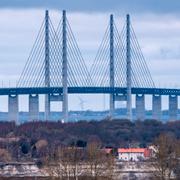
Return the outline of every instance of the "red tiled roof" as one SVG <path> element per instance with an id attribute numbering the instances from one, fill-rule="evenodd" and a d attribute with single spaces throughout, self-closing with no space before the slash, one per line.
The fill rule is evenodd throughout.
<path id="1" fill-rule="evenodd" d="M 118 151 L 118 153 L 144 153 L 146 149 L 147 148 L 119 148 Z"/>

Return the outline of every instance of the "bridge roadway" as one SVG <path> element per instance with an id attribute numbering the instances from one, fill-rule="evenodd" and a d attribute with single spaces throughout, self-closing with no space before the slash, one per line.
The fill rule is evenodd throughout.
<path id="1" fill-rule="evenodd" d="M 63 88 L 61 87 L 51 87 L 49 88 L 45 87 L 27 88 L 22 88 L 16 87 L 18 88 L 0 88 L 0 95 L 17 95 L 36 94 L 62 94 L 63 90 Z M 68 87 L 68 93 L 71 94 L 113 94 L 111 93 L 118 94 L 126 94 L 127 88 L 119 87 L 113 87 L 115 88 L 107 87 Z M 173 95 L 180 96 L 180 89 L 175 89 L 157 88 L 132 88 L 132 94 L 137 94 L 156 95 Z"/>

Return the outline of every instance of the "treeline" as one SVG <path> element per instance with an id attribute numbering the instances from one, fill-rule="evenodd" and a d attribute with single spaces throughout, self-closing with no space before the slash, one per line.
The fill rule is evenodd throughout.
<path id="1" fill-rule="evenodd" d="M 45 156 L 48 152 L 56 147 L 70 147 L 74 146 L 79 147 L 86 147 L 88 143 L 93 141 L 100 142 L 102 148 L 111 147 L 115 149 L 121 147 L 146 147 L 152 144 L 155 138 L 157 138 L 160 134 L 164 133 L 172 135 L 178 139 L 180 139 L 180 121 L 169 122 L 167 123 L 163 123 L 159 121 L 152 120 L 140 121 L 131 122 L 127 120 L 120 120 L 116 119 L 111 121 L 110 120 L 94 121 L 86 122 L 88 121 L 82 121 L 74 123 L 48 122 L 31 122 L 23 124 L 18 126 L 13 122 L 0 122 L 0 161 L 19 160 L 32 160 L 32 158 L 37 159 Z"/>
<path id="2" fill-rule="evenodd" d="M 127 120 L 120 120 L 119 119 L 115 120 L 90 121 L 90 122 L 85 121 L 81 121 L 74 123 L 48 122 L 31 122 L 16 126 L 14 122 L 0 122 L 0 137 L 18 137 L 21 139 L 25 139 L 32 142 L 37 142 L 38 140 L 45 139 L 49 143 L 57 144 L 62 145 L 69 146 L 75 143 L 77 146 L 84 147 L 90 139 L 99 139 L 104 147 L 112 147 L 116 148 L 121 147 L 126 147 L 130 145 L 144 147 L 153 142 L 155 138 L 164 133 L 172 134 L 179 139 L 180 137 L 180 121 L 178 121 L 163 123 L 161 121 L 151 120 L 139 121 L 131 122 Z"/>

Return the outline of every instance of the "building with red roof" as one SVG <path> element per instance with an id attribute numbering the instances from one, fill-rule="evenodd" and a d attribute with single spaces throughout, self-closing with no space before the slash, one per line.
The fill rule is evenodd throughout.
<path id="1" fill-rule="evenodd" d="M 119 148 L 118 151 L 118 159 L 122 161 L 137 161 L 144 160 L 149 158 L 151 154 L 151 151 L 147 148 Z"/>

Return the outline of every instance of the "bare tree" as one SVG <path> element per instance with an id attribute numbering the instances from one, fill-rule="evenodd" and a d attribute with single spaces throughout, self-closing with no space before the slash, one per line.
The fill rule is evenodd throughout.
<path id="1" fill-rule="evenodd" d="M 106 176 L 109 180 L 113 180 L 115 177 L 115 171 L 116 165 L 115 158 L 113 154 L 106 154 L 105 163 L 105 168 Z"/>
<path id="2" fill-rule="evenodd" d="M 11 154 L 5 149 L 0 149 L 0 161 L 3 162 L 7 162 L 12 160 Z"/>
<path id="3" fill-rule="evenodd" d="M 88 144 L 87 151 L 87 166 L 89 170 L 87 173 L 92 179 L 98 180 L 99 178 L 108 179 L 113 179 L 114 174 L 115 160 L 113 156 L 109 154 L 108 156 L 104 151 L 101 150 L 101 144 L 98 142 L 92 142 Z"/>
<path id="4" fill-rule="evenodd" d="M 69 158 L 72 175 L 70 175 L 74 178 L 72 179 L 78 180 L 78 177 L 81 175 L 82 171 L 84 156 L 84 149 L 82 149 L 74 146 L 70 148 L 68 148 L 68 150 Z"/>
<path id="5" fill-rule="evenodd" d="M 100 152 L 100 143 L 96 142 L 92 142 L 88 144 L 87 151 L 87 167 L 89 171 L 89 173 L 87 173 L 90 177 L 94 177 L 95 180 L 100 176 L 102 175 L 103 171 L 101 168 L 103 164 L 104 161 L 103 160 L 102 154 Z"/>
<path id="6" fill-rule="evenodd" d="M 156 151 L 154 156 L 152 160 L 153 161 L 152 163 L 155 169 L 155 174 L 154 172 L 155 179 L 165 180 L 166 179 L 171 179 L 174 175 L 175 169 L 177 168 L 178 164 L 179 157 L 177 143 L 178 145 L 178 140 L 172 136 L 167 134 L 161 134 L 155 141 Z"/>
<path id="7" fill-rule="evenodd" d="M 68 155 L 68 153 L 65 149 L 64 147 L 58 147 L 56 150 L 55 148 L 53 154 L 52 151 L 49 154 L 46 160 L 46 168 L 45 168 L 48 174 L 51 179 L 57 179 L 62 180 L 64 176 L 65 177 L 69 180 L 70 176 L 70 171 L 69 166 L 70 168 L 70 163 Z"/>
<path id="8" fill-rule="evenodd" d="M 76 147 L 58 147 L 54 153 L 54 155 L 47 159 L 47 167 L 46 169 L 50 177 L 62 180 L 63 178 L 68 180 L 73 178 L 74 180 L 78 180 L 78 179 L 81 174 L 82 163 L 81 162 L 83 158 L 83 151 L 80 149 Z"/>
<path id="9" fill-rule="evenodd" d="M 179 180 L 180 178 L 180 140 L 177 140 L 176 142 L 176 146 L 175 151 L 176 149 L 177 158 L 178 162 L 177 160 L 177 166 L 175 168 L 174 173 L 176 177 L 176 180 Z"/>

